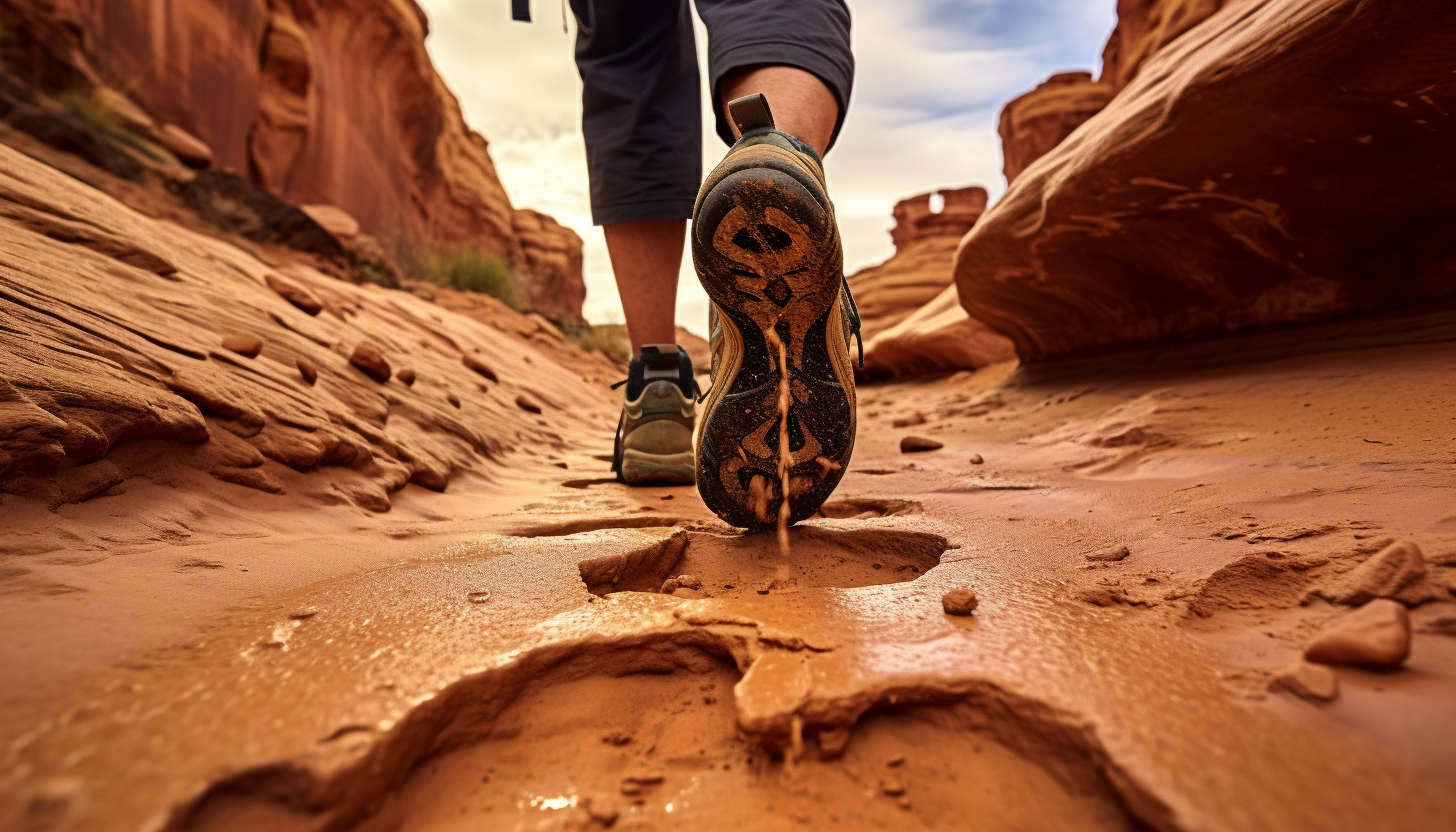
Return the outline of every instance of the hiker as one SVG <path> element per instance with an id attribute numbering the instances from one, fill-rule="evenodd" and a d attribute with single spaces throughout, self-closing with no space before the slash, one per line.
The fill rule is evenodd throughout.
<path id="1" fill-rule="evenodd" d="M 853 78 L 849 11 L 843 0 L 695 0 L 709 35 L 708 70 L 718 133 L 731 149 L 701 184 L 700 78 L 689 0 L 570 0 L 579 26 L 574 55 L 583 84 L 583 118 L 593 222 L 603 227 L 633 350 L 612 466 L 625 484 L 696 483 L 706 506 L 735 527 L 764 527 L 778 522 L 785 484 L 789 493 L 788 523 L 814 515 L 838 483 L 849 462 L 855 435 L 855 392 L 849 338 L 858 335 L 858 316 L 844 278 L 841 243 L 821 164 L 842 126 Z M 687 219 L 691 218 L 692 261 L 710 300 L 711 384 L 700 400 L 689 355 L 674 342 L 676 289 Z M 697 415 L 702 418 L 695 456 L 693 434 Z"/>

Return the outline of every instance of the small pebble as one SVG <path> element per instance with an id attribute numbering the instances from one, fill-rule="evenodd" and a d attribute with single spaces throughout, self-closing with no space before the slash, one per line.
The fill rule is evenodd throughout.
<path id="1" fill-rule="evenodd" d="M 302 357 L 297 357 L 295 361 L 296 365 L 301 377 L 307 384 L 312 385 L 316 383 L 318 376 L 318 370 L 317 366 L 307 359 Z"/>
<path id="2" fill-rule="evenodd" d="M 1130 551 L 1128 547 L 1124 546 L 1117 546 L 1092 554 L 1086 555 L 1086 560 L 1098 562 L 1116 562 L 1121 561 L 1130 556 Z"/>
<path id="3" fill-rule="evenodd" d="M 461 401 L 457 395 L 452 392 L 447 392 L 447 400 L 451 405 L 457 409 L 461 407 Z"/>
<path id="4" fill-rule="evenodd" d="M 1387 599 L 1376 599 L 1353 611 L 1337 618 L 1304 650 L 1305 659 L 1318 664 L 1393 669 L 1399 668 L 1409 655 L 1411 642 L 1411 627 L 1409 613 L 1401 603 Z"/>
<path id="5" fill-rule="evenodd" d="M 523 395 L 518 395 L 515 400 L 515 404 L 522 410 L 535 414 L 541 414 L 542 408 L 532 400 Z"/>
<path id="6" fill-rule="evenodd" d="M 392 370 L 382 351 L 375 345 L 368 342 L 360 342 L 354 349 L 349 358 L 349 363 L 378 383 L 383 383 L 389 380 Z"/>
<path id="7" fill-rule="evenodd" d="M 943 609 L 946 614 L 958 616 L 967 616 L 972 614 L 978 605 L 979 601 L 975 593 L 970 588 L 956 588 L 944 594 L 942 600 Z"/>
<path id="8" fill-rule="evenodd" d="M 677 576 L 677 580 L 680 585 L 687 588 L 696 590 L 701 589 L 702 585 L 701 580 L 694 576 L 685 574 Z"/>
<path id="9" fill-rule="evenodd" d="M 1301 661 L 1276 675 L 1271 681 L 1269 686 L 1271 690 L 1284 689 L 1304 699 L 1323 701 L 1333 700 L 1338 694 L 1338 679 L 1332 670 L 1325 666 Z"/>
<path id="10" fill-rule="evenodd" d="M 230 351 L 249 358 L 254 358 L 259 355 L 263 347 L 263 342 L 256 337 L 245 335 L 231 335 L 222 339 L 221 346 Z"/>
<path id="11" fill-rule="evenodd" d="M 903 437 L 900 442 L 900 452 L 907 453 L 930 451 L 940 449 L 944 447 L 943 443 L 937 441 L 932 439 L 912 435 Z"/>
<path id="12" fill-rule="evenodd" d="M 493 382 L 498 382 L 498 378 L 495 372 L 488 365 L 471 355 L 466 355 L 462 357 L 462 364 L 475 372 Z"/>
<path id="13" fill-rule="evenodd" d="M 412 386 L 416 380 L 416 374 L 413 369 L 408 368 L 400 370 L 396 375 L 396 378 L 407 386 Z"/>
<path id="14" fill-rule="evenodd" d="M 904 784 L 899 778 L 893 777 L 889 777 L 881 782 L 881 791 L 888 796 L 898 796 L 902 795 L 906 792 L 906 788 Z"/>
<path id="15" fill-rule="evenodd" d="M 983 455 L 977 454 L 973 454 L 969 459 L 969 463 L 973 465 L 980 465 L 984 463 Z"/>

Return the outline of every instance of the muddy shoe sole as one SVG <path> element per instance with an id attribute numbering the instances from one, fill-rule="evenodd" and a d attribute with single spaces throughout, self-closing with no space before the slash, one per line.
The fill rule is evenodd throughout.
<path id="1" fill-rule="evenodd" d="M 738 527 L 759 528 L 775 525 L 782 501 L 780 449 L 787 447 L 790 523 L 812 516 L 833 491 L 848 466 L 855 435 L 855 393 L 848 344 L 849 319 L 843 292 L 842 248 L 821 174 L 793 151 L 768 143 L 734 150 L 703 185 L 694 214 L 692 241 L 695 268 L 711 302 L 716 351 L 712 386 L 702 406 L 698 441 L 697 486 L 706 505 L 725 521 Z"/>

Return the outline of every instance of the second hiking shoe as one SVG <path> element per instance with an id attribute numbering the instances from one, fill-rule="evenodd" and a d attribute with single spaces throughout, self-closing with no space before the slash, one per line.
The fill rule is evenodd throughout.
<path id="1" fill-rule="evenodd" d="M 844 279 L 841 243 L 818 154 L 796 138 L 778 131 L 762 94 L 730 101 L 728 111 L 743 135 L 703 183 L 694 211 L 691 239 L 695 269 L 711 301 L 712 383 L 702 407 L 697 448 L 696 478 L 704 503 L 727 523 L 749 529 L 777 524 L 787 483 L 789 523 L 814 515 L 846 472 L 855 439 L 855 388 L 848 341 L 858 333 L 858 316 Z"/>

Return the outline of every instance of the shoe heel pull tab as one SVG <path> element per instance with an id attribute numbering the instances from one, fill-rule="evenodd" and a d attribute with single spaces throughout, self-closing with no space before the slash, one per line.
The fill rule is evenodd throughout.
<path id="1" fill-rule="evenodd" d="M 740 134 L 744 135 L 756 130 L 775 130 L 775 123 L 766 97 L 760 92 L 732 100 L 727 104 L 729 114 Z"/>

